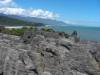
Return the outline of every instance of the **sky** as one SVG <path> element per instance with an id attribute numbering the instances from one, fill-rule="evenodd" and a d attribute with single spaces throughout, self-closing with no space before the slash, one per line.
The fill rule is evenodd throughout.
<path id="1" fill-rule="evenodd" d="M 65 22 L 69 24 L 72 24 L 84 26 L 95 26 L 100 27 L 100 0 L 0 0 L 0 13 L 8 14 L 19 15 L 27 16 L 32 17 L 36 17 L 48 19 L 59 20 Z"/>

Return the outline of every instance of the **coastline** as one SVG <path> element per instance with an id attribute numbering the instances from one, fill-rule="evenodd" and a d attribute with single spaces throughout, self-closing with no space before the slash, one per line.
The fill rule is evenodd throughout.
<path id="1" fill-rule="evenodd" d="M 94 31 L 93 28 L 97 28 L 97 27 L 81 27 L 81 29 L 79 29 L 80 28 L 80 26 L 78 27 L 78 26 L 75 26 L 75 27 L 72 26 L 61 26 L 59 27 L 59 26 L 56 26 L 56 27 L 55 26 L 51 26 L 49 25 L 49 26 L 43 26 L 43 27 L 39 27 L 39 28 L 51 28 L 54 29 L 55 31 L 57 31 L 57 32 L 67 32 L 68 34 L 71 34 L 75 30 L 78 32 L 78 35 L 80 36 L 80 38 L 82 41 L 100 42 L 99 36 L 100 38 L 99 31 L 96 32 L 94 32 L 94 34 L 92 33 L 92 30 Z M 28 27 L 28 26 L 6 26 L 5 28 L 12 29 L 12 28 L 19 29 L 23 28 L 23 27 Z M 88 28 L 92 28 L 92 30 L 91 31 L 87 31 Z M 73 29 L 73 28 L 75 28 Z M 63 28 L 64 27 L 64 28 Z M 82 28 L 83 28 L 83 29 Z M 99 28 L 98 28 L 99 29 Z M 82 30 L 81 29 L 82 29 Z M 89 34 L 88 34 L 89 33 Z"/>

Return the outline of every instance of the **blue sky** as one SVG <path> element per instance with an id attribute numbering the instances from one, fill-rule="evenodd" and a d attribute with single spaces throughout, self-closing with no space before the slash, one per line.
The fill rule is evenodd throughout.
<path id="1" fill-rule="evenodd" d="M 13 1 L 13 5 L 15 4 L 16 6 L 14 7 L 26 9 L 28 10 L 29 9 L 35 10 L 40 9 L 44 11 L 47 11 L 52 12 L 53 15 L 51 16 L 54 16 L 54 12 L 55 13 L 57 17 L 56 19 L 59 20 L 67 22 L 65 23 L 77 24 L 81 25 L 96 26 L 100 26 L 100 0 L 10 0 Z M 14 6 L 9 6 L 12 7 Z M 42 12 L 41 14 L 43 14 Z"/>

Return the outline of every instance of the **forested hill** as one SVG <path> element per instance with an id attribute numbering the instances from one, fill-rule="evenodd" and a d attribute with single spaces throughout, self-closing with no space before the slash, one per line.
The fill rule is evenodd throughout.
<path id="1" fill-rule="evenodd" d="M 24 26 L 44 26 L 44 24 L 40 23 L 33 22 L 29 22 L 17 19 L 11 18 L 6 16 L 0 15 L 0 25 L 11 26 L 21 26 L 19 25 Z"/>

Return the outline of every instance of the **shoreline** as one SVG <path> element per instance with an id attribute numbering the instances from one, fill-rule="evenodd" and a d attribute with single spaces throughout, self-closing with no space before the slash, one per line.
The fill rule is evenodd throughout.
<path id="1" fill-rule="evenodd" d="M 85 33 L 84 35 L 78 31 L 76 30 L 78 32 L 78 35 L 80 36 L 80 38 L 82 41 L 91 41 L 91 42 L 97 42 L 100 43 L 99 39 L 98 40 L 97 39 L 91 39 L 93 38 L 96 37 L 95 35 L 93 37 L 90 37 L 91 36 L 91 34 L 89 34 L 90 36 L 89 37 L 88 36 L 86 36 L 87 33 L 84 32 Z M 63 30 L 60 30 L 59 31 L 57 30 L 58 29 L 52 28 L 52 26 L 44 26 L 44 28 L 52 28 L 54 30 L 58 32 L 67 32 L 68 34 L 71 34 L 73 30 L 70 30 L 70 31 L 69 30 L 68 31 L 66 30 L 66 31 Z M 19 29 L 23 28 L 23 27 L 28 27 L 28 26 L 5 26 L 5 28 L 12 29 L 12 28 Z M 43 28 L 43 27 L 40 27 L 40 28 Z M 99 36 L 99 35 L 98 35 Z M 90 38 L 89 37 L 90 37 Z"/>

